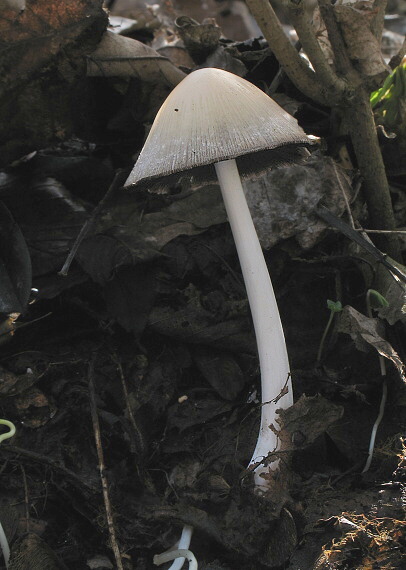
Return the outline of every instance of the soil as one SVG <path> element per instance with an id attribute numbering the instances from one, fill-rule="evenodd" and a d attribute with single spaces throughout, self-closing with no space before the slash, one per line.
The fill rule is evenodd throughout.
<path id="1" fill-rule="evenodd" d="M 391 309 L 368 316 L 367 291 L 383 283 L 393 285 L 391 274 L 347 237 L 317 217 L 315 210 L 323 196 L 348 223 L 341 188 L 348 184 L 353 219 L 368 224 L 354 164 L 342 165 L 353 157 L 340 138 L 339 152 L 340 176 L 331 172 L 332 159 L 320 159 L 304 192 L 291 172 L 284 178 L 292 204 L 268 206 L 287 217 L 267 226 L 268 210 L 262 211 L 266 259 L 276 293 L 290 359 L 295 405 L 282 412 L 277 426 L 285 449 L 268 456 L 271 492 L 259 497 L 248 465 L 257 439 L 260 413 L 260 373 L 251 318 L 238 259 L 216 186 L 192 189 L 182 180 L 165 194 L 123 191 L 121 187 L 143 143 L 145 128 L 163 91 L 146 88 L 141 80 L 86 78 L 81 111 L 71 125 L 70 100 L 66 120 L 74 131 L 80 121 L 82 134 L 51 145 L 55 133 L 35 141 L 35 152 L 7 165 L 0 175 L 0 304 L 0 417 L 15 423 L 16 436 L 0 444 L 0 520 L 11 546 L 10 570 L 107 570 L 113 568 L 151 570 L 154 556 L 175 546 L 186 524 L 194 528 L 190 547 L 202 570 L 400 570 L 406 566 L 405 511 L 406 453 L 405 442 L 404 321 L 399 317 L 401 298 L 398 289 Z M 331 114 L 304 99 L 283 76 L 276 98 L 294 111 L 305 130 L 331 140 Z M 404 225 L 406 179 L 396 141 L 383 141 L 398 224 Z M 259 39 L 238 46 L 249 69 L 249 79 L 260 84 L 274 72 L 276 61 Z M 103 199 L 64 277 L 59 273 L 78 234 Z M 366 469 L 372 431 L 386 390 L 387 397 L 370 464 Z M 338 309 L 320 349 L 333 301 Z M 9 153 L 33 144 L 29 138 L 17 141 Z M 149 26 L 137 38 L 151 40 Z M 223 48 L 222 62 L 235 66 Z M 379 354 L 387 361 L 384 376 Z M 34 85 L 43 85 L 40 73 Z"/>
<path id="2" fill-rule="evenodd" d="M 2 366 L 9 379 L 8 396 L 2 398 L 2 417 L 13 419 L 18 429 L 14 439 L 2 444 L 2 514 L 3 527 L 14 536 L 13 549 L 21 548 L 21 540 L 34 534 L 53 550 L 60 561 L 49 567 L 76 569 L 114 567 L 96 452 L 95 429 L 99 434 L 115 531 L 125 568 L 152 568 L 152 557 L 177 542 L 183 524 L 194 525 L 192 548 L 202 568 L 250 569 L 280 566 L 284 568 L 401 568 L 404 551 L 404 495 L 405 460 L 402 439 L 405 398 L 395 369 L 387 371 L 389 394 L 370 470 L 362 472 L 383 389 L 377 354 L 358 352 L 349 336 L 330 337 L 321 366 L 315 367 L 315 356 L 328 314 L 323 300 L 331 296 L 338 275 L 346 291 L 354 277 L 348 270 L 329 271 L 324 264 L 310 267 L 305 260 L 293 260 L 277 247 L 269 255 L 290 354 L 296 405 L 293 419 L 291 457 L 285 467 L 288 484 L 277 496 L 261 499 L 254 495 L 251 476 L 245 469 L 256 440 L 258 425 L 258 368 L 249 316 L 242 291 L 232 293 L 244 318 L 239 338 L 247 338 L 248 351 L 215 338 L 208 325 L 206 340 L 177 337 L 178 313 L 182 310 L 182 327 L 195 326 L 184 317 L 191 291 L 208 305 L 227 291 L 232 273 L 240 271 L 227 224 L 194 238 L 179 237 L 171 247 L 171 255 L 154 262 L 153 280 L 159 285 L 150 308 L 172 307 L 175 315 L 168 319 L 166 335 L 155 331 L 151 319 L 138 339 L 108 318 L 99 285 L 89 282 L 72 287 L 53 298 L 32 304 L 24 322 L 3 347 Z M 187 269 L 178 272 L 173 252 L 193 251 L 198 243 L 217 244 L 224 258 L 212 255 L 203 272 L 189 256 Z M 227 325 L 229 317 L 212 312 L 212 322 Z M 98 424 L 92 423 L 91 398 L 94 389 Z M 217 363 L 214 381 L 207 363 L 214 359 Z M 346 292 L 349 303 L 361 296 Z"/>

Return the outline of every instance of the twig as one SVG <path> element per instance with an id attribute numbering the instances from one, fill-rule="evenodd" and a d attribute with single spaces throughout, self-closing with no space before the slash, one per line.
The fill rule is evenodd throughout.
<path id="1" fill-rule="evenodd" d="M 70 479 L 81 489 L 85 488 L 93 493 L 99 492 L 99 489 L 72 471 L 60 465 L 60 463 L 49 457 L 17 446 L 8 445 L 1 448 L 1 452 L 13 453 L 13 454 L 25 457 L 33 461 L 46 465 L 59 472 L 68 479 Z"/>
<path id="2" fill-rule="evenodd" d="M 20 463 L 20 468 L 22 473 L 24 489 L 24 494 L 25 516 L 26 519 L 25 524 L 25 529 L 28 534 L 30 531 L 30 523 L 29 502 L 29 496 L 27 480 L 25 471 L 24 466 Z"/>
<path id="3" fill-rule="evenodd" d="M 125 182 L 124 178 L 126 171 L 122 170 L 118 170 L 111 184 L 103 198 L 94 209 L 92 213 L 81 229 L 62 268 L 59 273 L 60 276 L 66 277 L 69 271 L 70 266 L 83 240 L 93 228 L 98 218 L 106 203 L 114 192 Z"/>
<path id="4" fill-rule="evenodd" d="M 349 57 L 337 22 L 335 18 L 334 9 L 330 0 L 318 0 L 319 9 L 326 27 L 328 35 L 334 54 L 337 70 L 345 76 L 350 75 L 352 76 L 354 71 Z"/>
<path id="5" fill-rule="evenodd" d="M 345 203 L 347 212 L 350 222 L 352 229 L 355 229 L 355 225 L 352 213 L 348 199 L 347 195 L 341 182 L 340 178 L 338 174 L 337 167 L 337 166 L 334 160 L 333 163 L 333 167 L 335 175 Z"/>
<path id="6" fill-rule="evenodd" d="M 316 359 L 316 366 L 320 366 L 322 352 L 324 345 L 325 340 L 334 318 L 335 314 L 335 313 L 331 311 L 329 317 L 326 327 L 324 329 L 322 337 L 320 342 Z"/>
<path id="7" fill-rule="evenodd" d="M 127 386 L 122 367 L 121 363 L 118 358 L 112 357 L 118 369 L 121 381 L 124 397 L 126 405 L 126 409 L 130 423 L 133 429 L 134 434 L 139 453 L 144 455 L 146 448 L 144 438 L 140 429 L 137 424 L 132 410 L 129 401 L 129 396 Z"/>
<path id="8" fill-rule="evenodd" d="M 400 234 L 398 235 L 406 234 L 406 230 L 379 230 L 367 229 L 359 228 L 355 228 L 354 227 L 355 231 L 363 233 L 363 232 L 367 233 L 380 234 Z"/>
<path id="9" fill-rule="evenodd" d="M 108 483 L 105 471 L 104 455 L 101 441 L 100 426 L 97 412 L 94 382 L 94 358 L 92 358 L 89 364 L 88 375 L 88 385 L 90 405 L 94 434 L 98 459 L 100 476 L 103 494 L 108 529 L 112 548 L 118 570 L 124 570 L 120 550 L 117 542 L 111 504 L 109 496 L 109 492 Z"/>
<path id="10" fill-rule="evenodd" d="M 392 57 L 389 63 L 389 66 L 393 69 L 394 69 L 400 65 L 402 61 L 406 54 L 406 38 L 405 38 L 399 52 Z"/>
<path id="11" fill-rule="evenodd" d="M 317 102 L 324 105 L 327 103 L 315 74 L 307 65 L 299 55 L 296 50 L 287 37 L 272 7 L 268 1 L 260 0 L 246 0 L 246 4 L 255 19 L 270 47 L 278 60 L 293 83 L 307 96 Z"/>
<path id="12" fill-rule="evenodd" d="M 314 29 L 309 19 L 309 15 L 305 11 L 303 7 L 303 0 L 299 4 L 295 4 L 294 0 L 290 0 L 289 5 L 292 21 L 304 50 L 312 64 L 322 86 L 326 88 L 335 98 L 346 91 L 347 85 L 343 79 L 339 78 L 332 67 L 327 60 L 316 37 Z"/>
<path id="13" fill-rule="evenodd" d="M 371 30 L 374 35 L 380 42 L 382 36 L 384 25 L 384 17 L 388 1 L 389 0 L 375 0 L 373 5 L 373 9 L 375 13 L 371 23 Z"/>
<path id="14" fill-rule="evenodd" d="M 377 261 L 386 267 L 393 275 L 406 284 L 406 275 L 386 258 L 388 257 L 361 235 L 342 220 L 333 214 L 326 208 L 324 206 L 320 206 L 316 212 L 319 217 L 336 228 L 347 237 L 358 244 L 365 250 Z"/>

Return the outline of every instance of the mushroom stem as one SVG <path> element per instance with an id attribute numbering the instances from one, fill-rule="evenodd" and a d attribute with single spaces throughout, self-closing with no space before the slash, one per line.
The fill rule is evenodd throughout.
<path id="1" fill-rule="evenodd" d="M 254 465 L 262 461 L 269 453 L 278 449 L 279 443 L 277 436 L 270 426 L 275 423 L 276 409 L 288 407 L 293 404 L 293 398 L 285 340 L 274 292 L 262 250 L 244 194 L 236 161 L 232 159 L 216 163 L 215 167 L 244 278 L 256 336 L 261 374 L 262 405 L 260 430 L 256 447 L 249 465 Z M 255 484 L 260 487 L 266 487 L 266 480 L 260 476 L 269 469 L 259 464 L 255 469 Z M 274 462 L 275 469 L 278 463 Z"/>

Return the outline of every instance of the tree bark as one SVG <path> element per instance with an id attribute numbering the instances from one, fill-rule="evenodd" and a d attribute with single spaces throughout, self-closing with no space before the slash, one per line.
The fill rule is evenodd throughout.
<path id="1" fill-rule="evenodd" d="M 285 33 L 272 7 L 267 0 L 246 0 L 247 5 L 255 19 L 270 47 L 286 73 L 292 82 L 308 97 L 321 104 L 327 105 L 327 101 L 322 92 L 321 86 L 316 75 L 301 58 L 295 48 L 291 43 Z"/>
<path id="2" fill-rule="evenodd" d="M 396 228 L 390 192 L 376 130 L 373 114 L 370 103 L 369 92 L 361 86 L 353 98 L 342 110 L 349 131 L 361 174 L 363 178 L 363 187 L 372 229 L 381 229 L 392 230 Z M 401 259 L 399 244 L 396 237 L 386 236 L 374 239 L 377 245 L 397 261 Z"/>
<path id="3" fill-rule="evenodd" d="M 298 0 L 290 4 L 294 22 L 299 38 L 316 71 L 304 69 L 296 50 L 290 43 L 275 13 L 268 0 L 246 0 L 247 5 L 255 18 L 276 57 L 288 76 L 298 89 L 315 101 L 340 110 L 351 138 L 359 169 L 364 181 L 365 198 L 368 208 L 371 229 L 395 230 L 395 223 L 390 192 L 369 99 L 368 80 L 353 66 L 330 0 L 317 0 L 332 45 L 335 61 L 335 69 L 323 60 L 323 55 L 319 47 L 317 38 L 303 7 L 303 0 Z M 395 259 L 401 261 L 400 247 L 396 237 L 386 235 L 375 239 L 378 247 Z M 374 31 L 378 34 L 384 17 L 385 0 L 376 0 L 377 14 L 373 23 Z"/>

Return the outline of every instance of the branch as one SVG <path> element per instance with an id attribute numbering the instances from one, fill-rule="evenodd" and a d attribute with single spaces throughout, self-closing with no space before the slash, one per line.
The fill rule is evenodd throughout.
<path id="1" fill-rule="evenodd" d="M 303 0 L 298 0 L 299 4 L 294 4 L 295 0 L 289 0 L 289 7 L 293 24 L 297 32 L 300 41 L 315 70 L 317 76 L 321 84 L 321 89 L 325 88 L 328 93 L 324 96 L 328 99 L 331 98 L 327 96 L 331 93 L 335 100 L 346 91 L 347 84 L 343 79 L 339 78 L 327 60 L 321 48 L 308 15 L 303 8 Z"/>
<path id="2" fill-rule="evenodd" d="M 88 384 L 90 407 L 96 447 L 98 460 L 98 464 L 102 488 L 104 503 L 111 547 L 113 551 L 116 563 L 117 570 L 124 570 L 121 553 L 117 542 L 113 516 L 113 511 L 109 495 L 109 490 L 104 459 L 104 454 L 101 439 L 100 427 L 96 402 L 96 396 L 94 380 L 94 358 L 92 358 L 89 364 L 88 373 Z"/>
<path id="3" fill-rule="evenodd" d="M 353 75 L 353 68 L 347 52 L 347 50 L 337 22 L 335 18 L 334 10 L 330 0 L 318 0 L 319 9 L 326 27 L 335 58 L 338 72 L 345 76 L 349 76 Z"/>
<path id="4" fill-rule="evenodd" d="M 264 36 L 273 52 L 288 76 L 298 89 L 303 92 L 306 96 L 323 105 L 328 103 L 322 92 L 322 90 L 315 73 L 311 70 L 301 58 L 294 47 L 289 40 L 284 31 L 277 16 L 268 1 L 260 0 L 246 0 L 246 3 L 262 31 Z"/>
<path id="5" fill-rule="evenodd" d="M 382 36 L 384 25 L 384 17 L 388 1 L 389 0 L 374 0 L 373 8 L 376 13 L 371 23 L 371 31 L 380 42 Z"/>
<path id="6" fill-rule="evenodd" d="M 389 63 L 391 69 L 394 69 L 401 64 L 402 61 L 406 54 L 406 38 L 405 38 L 401 47 L 398 53 L 392 57 Z"/>

